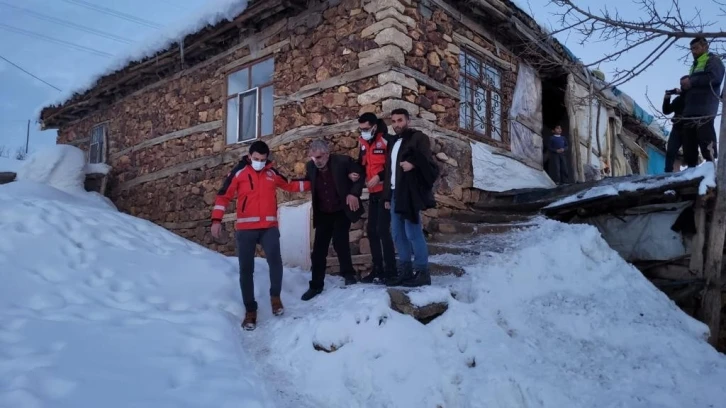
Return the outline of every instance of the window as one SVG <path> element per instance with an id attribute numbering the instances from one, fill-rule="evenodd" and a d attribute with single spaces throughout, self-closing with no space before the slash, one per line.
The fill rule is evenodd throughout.
<path id="1" fill-rule="evenodd" d="M 273 111 L 274 107 L 273 92 L 274 59 L 270 58 L 252 65 L 228 75 L 227 84 L 226 136 L 228 144 L 250 141 L 262 137 L 271 135 L 273 131 Z"/>
<path id="2" fill-rule="evenodd" d="M 88 159 L 89 163 L 105 163 L 105 147 L 107 135 L 107 124 L 101 124 L 93 127 L 91 131 L 89 151 Z"/>
<path id="3" fill-rule="evenodd" d="M 459 115 L 459 127 L 476 135 L 501 142 L 503 141 L 502 126 L 503 122 L 502 111 L 502 74 L 499 69 L 485 60 L 462 50 L 459 57 L 460 67 L 460 79 L 459 83 L 461 100 Z"/>

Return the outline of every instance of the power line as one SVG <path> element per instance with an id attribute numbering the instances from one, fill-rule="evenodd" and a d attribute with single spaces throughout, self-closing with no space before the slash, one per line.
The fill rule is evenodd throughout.
<path id="1" fill-rule="evenodd" d="M 81 0 L 63 0 L 64 2 L 77 5 L 88 9 L 96 11 L 100 13 L 115 17 L 132 22 L 152 28 L 156 29 L 161 28 L 161 26 L 151 21 L 144 19 L 128 14 L 124 13 L 105 7 L 100 6 Z"/>
<path id="2" fill-rule="evenodd" d="M 57 18 L 33 11 L 0 1 L 0 5 L 8 7 L 42 20 L 48 21 L 65 26 L 77 29 L 89 33 L 106 38 L 127 44 L 131 44 L 133 41 L 125 38 L 84 26 L 76 24 L 70 21 Z"/>
<path id="3" fill-rule="evenodd" d="M 55 43 L 63 45 L 66 45 L 81 51 L 85 51 L 95 55 L 107 57 L 112 57 L 113 55 L 103 51 L 69 42 L 29 31 L 10 26 L 0 23 L 0 28 L 13 32 L 20 34 Z"/>
<path id="4" fill-rule="evenodd" d="M 0 54 L 0 58 L 28 75 L 55 89 L 59 91 L 63 91 L 61 89 L 40 78 L 33 74 L 1 55 Z"/>

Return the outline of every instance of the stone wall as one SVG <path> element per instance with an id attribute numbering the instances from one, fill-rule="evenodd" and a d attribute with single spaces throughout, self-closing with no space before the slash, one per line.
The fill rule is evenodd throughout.
<path id="1" fill-rule="evenodd" d="M 357 117 L 364 112 L 374 112 L 384 118 L 396 107 L 406 107 L 413 116 L 414 125 L 432 137 L 432 147 L 441 165 L 442 176 L 435 186 L 439 207 L 425 212 L 424 225 L 431 232 L 440 232 L 436 220 L 479 200 L 479 191 L 472 188 L 471 152 L 468 137 L 458 132 L 458 54 L 461 45 L 453 39 L 458 35 L 516 65 L 514 57 L 450 18 L 441 9 L 425 14 L 416 0 L 331 0 L 314 4 L 302 14 L 262 29 L 247 45 L 242 44 L 217 57 L 144 89 L 103 110 L 97 111 L 59 131 L 58 143 L 74 143 L 86 150 L 88 145 L 79 141 L 88 137 L 93 126 L 101 122 L 108 125 L 108 163 L 113 167 L 108 186 L 109 196 L 122 211 L 147 219 L 214 250 L 230 255 L 234 253 L 232 221 L 225 224 L 226 236 L 214 241 L 209 232 L 209 217 L 216 193 L 224 177 L 247 148 L 243 145 L 226 145 L 225 138 L 226 75 L 229 67 L 273 55 L 275 59 L 274 92 L 277 98 L 275 105 L 274 136 L 265 139 L 273 148 L 273 156 L 281 173 L 293 177 L 303 175 L 309 141 L 321 137 L 330 140 L 333 152 L 357 156 Z M 352 250 L 360 270 L 367 270 L 369 249 L 364 220 L 354 225 L 351 232 Z M 298 199 L 306 195 L 279 192 L 279 202 Z M 341 75 L 352 76 L 340 82 Z"/>

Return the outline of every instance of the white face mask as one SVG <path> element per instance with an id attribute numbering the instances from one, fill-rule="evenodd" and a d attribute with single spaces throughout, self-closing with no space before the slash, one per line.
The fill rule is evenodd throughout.
<path id="1" fill-rule="evenodd" d="M 373 138 L 375 130 L 375 128 L 373 128 L 371 129 L 366 131 L 362 131 L 361 134 L 362 138 L 367 141 L 371 140 Z"/>
<path id="2" fill-rule="evenodd" d="M 261 161 L 251 160 L 251 162 L 252 168 L 256 171 L 260 171 L 265 167 L 266 163 L 267 162 Z"/>

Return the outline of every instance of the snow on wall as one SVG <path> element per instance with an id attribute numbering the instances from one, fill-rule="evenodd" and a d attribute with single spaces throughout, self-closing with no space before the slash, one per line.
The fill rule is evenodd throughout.
<path id="1" fill-rule="evenodd" d="M 530 188 L 550 188 L 556 185 L 544 171 L 532 168 L 516 160 L 500 155 L 494 155 L 491 149 L 487 144 L 471 141 L 473 174 L 474 178 L 473 187 L 484 191 L 501 192 L 515 189 Z"/>
<path id="2" fill-rule="evenodd" d="M 77 94 L 83 93 L 93 87 L 99 79 L 104 76 L 125 68 L 128 64 L 141 61 L 169 48 L 188 35 L 196 33 L 208 25 L 212 26 L 225 20 L 232 20 L 243 12 L 247 8 L 248 0 L 207 0 L 206 4 L 173 24 L 169 25 L 160 32 L 153 32 L 147 39 L 118 54 L 111 63 L 94 75 L 76 79 L 75 83 L 65 89 L 44 105 L 50 106 L 61 105 Z"/>

